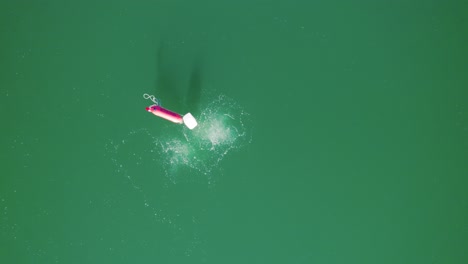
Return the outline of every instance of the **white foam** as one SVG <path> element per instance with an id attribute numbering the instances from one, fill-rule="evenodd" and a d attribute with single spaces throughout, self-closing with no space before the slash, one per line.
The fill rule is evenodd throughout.
<path id="1" fill-rule="evenodd" d="M 174 237 L 186 236 L 190 238 L 192 244 L 186 246 L 185 255 L 199 247 L 200 239 L 197 233 L 185 228 L 188 220 L 194 220 L 193 224 L 196 225 L 192 214 L 183 214 L 187 211 L 174 210 L 171 201 L 171 194 L 179 187 L 178 183 L 196 181 L 197 185 L 204 184 L 206 188 L 211 188 L 217 180 L 223 159 L 227 157 L 232 150 L 240 148 L 251 141 L 249 130 L 250 125 L 248 116 L 239 105 L 232 100 L 224 96 L 219 96 L 206 106 L 197 118 L 198 124 L 197 129 L 189 130 L 182 126 L 176 126 L 169 124 L 156 132 L 145 128 L 131 131 L 123 138 L 109 140 L 106 149 L 117 175 L 124 179 L 140 198 L 141 202 L 141 208 L 148 212 L 148 216 L 155 220 L 159 224 L 164 224 L 174 231 Z M 179 240 L 174 239 L 174 244 Z"/>
<path id="2" fill-rule="evenodd" d="M 150 168 L 162 169 L 167 177 L 174 183 L 199 179 L 201 174 L 209 183 L 214 181 L 212 172 L 219 164 L 232 150 L 240 148 L 251 141 L 249 130 L 248 116 L 235 101 L 225 96 L 219 96 L 208 104 L 201 112 L 198 118 L 198 128 L 190 130 L 175 126 L 167 126 L 162 133 L 154 133 L 146 129 L 142 129 L 130 132 L 126 138 L 114 141 L 121 144 L 113 144 L 113 149 L 117 154 L 122 154 L 126 151 L 141 150 L 136 155 L 140 158 L 136 162 Z M 118 160 L 119 165 L 127 160 Z M 126 150 L 122 149 L 123 145 L 129 148 Z M 188 168 L 191 173 L 184 173 Z"/>

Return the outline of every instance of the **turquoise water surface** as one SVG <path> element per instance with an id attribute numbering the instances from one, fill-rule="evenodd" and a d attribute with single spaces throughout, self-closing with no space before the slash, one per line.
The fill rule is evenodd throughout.
<path id="1" fill-rule="evenodd" d="M 79 1 L 1 1 L 0 6 L 0 113 L 3 123 L 1 132 L 0 211 L 0 263 L 392 263 L 468 263 L 468 120 L 467 29 L 463 26 L 468 6 L 458 1 Z M 144 111 L 152 102 L 142 97 L 146 93 L 157 96 L 162 106 L 181 114 L 192 113 L 199 123 L 194 130 L 164 120 Z"/>

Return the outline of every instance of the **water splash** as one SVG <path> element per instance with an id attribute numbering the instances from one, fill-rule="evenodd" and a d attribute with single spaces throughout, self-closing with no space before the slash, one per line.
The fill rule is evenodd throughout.
<path id="1" fill-rule="evenodd" d="M 251 141 L 248 124 L 249 116 L 240 106 L 231 99 L 225 96 L 220 96 L 214 100 L 203 110 L 198 118 L 199 126 L 193 130 L 182 128 L 183 137 L 179 138 L 173 136 L 159 137 L 154 140 L 159 143 L 160 148 L 155 150 L 166 160 L 163 163 L 167 176 L 174 182 L 186 179 L 176 173 L 181 169 L 191 168 L 192 176 L 194 171 L 202 175 L 206 175 L 209 182 L 213 181 L 212 173 L 214 169 L 218 167 L 220 161 L 224 159 L 227 154 L 234 149 L 238 149 L 247 144 Z"/>
<path id="2" fill-rule="evenodd" d="M 198 252 L 204 252 L 204 243 L 202 238 L 203 230 L 199 227 L 197 219 L 203 218 L 206 211 L 202 209 L 210 199 L 210 190 L 215 184 L 222 166 L 221 161 L 225 159 L 231 151 L 237 150 L 251 142 L 250 123 L 249 115 L 233 100 L 225 96 L 219 96 L 210 101 L 197 117 L 198 125 L 194 130 L 190 130 L 184 126 L 169 123 L 164 127 L 158 128 L 158 132 L 143 128 L 130 131 L 124 138 L 110 140 L 106 147 L 109 156 L 114 165 L 116 174 L 125 177 L 132 188 L 140 197 L 141 205 L 157 223 L 164 224 L 172 231 L 174 238 L 170 243 L 175 248 L 182 248 L 183 254 L 189 255 Z M 184 189 L 191 193 L 193 204 L 187 208 L 178 206 L 180 188 L 188 185 L 180 183 L 190 183 L 190 190 Z"/>
<path id="3" fill-rule="evenodd" d="M 114 153 L 112 158 L 118 169 L 126 171 L 127 177 L 136 173 L 144 173 L 136 167 L 145 167 L 149 170 L 145 173 L 155 173 L 160 174 L 161 170 L 166 177 L 173 183 L 196 180 L 203 178 L 210 184 L 214 182 L 213 169 L 219 169 L 219 163 L 233 150 L 238 149 L 251 142 L 249 114 L 244 111 L 242 107 L 229 97 L 221 95 L 211 101 L 201 112 L 197 119 L 199 125 L 194 130 L 190 130 L 183 126 L 178 126 L 171 124 L 158 133 L 152 132 L 146 128 L 131 131 L 125 139 L 112 141 L 112 148 Z"/>

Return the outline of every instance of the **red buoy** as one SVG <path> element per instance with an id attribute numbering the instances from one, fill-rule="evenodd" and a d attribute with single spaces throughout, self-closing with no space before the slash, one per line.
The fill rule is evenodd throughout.
<path id="1" fill-rule="evenodd" d="M 175 123 L 183 124 L 183 117 L 177 113 L 173 112 L 162 107 L 157 105 L 151 105 L 153 106 L 146 107 L 146 109 L 147 111 L 152 113 L 155 115 Z"/>

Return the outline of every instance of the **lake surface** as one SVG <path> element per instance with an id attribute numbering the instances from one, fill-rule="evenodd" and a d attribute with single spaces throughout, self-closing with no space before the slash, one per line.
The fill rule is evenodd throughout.
<path id="1" fill-rule="evenodd" d="M 467 4 L 455 1 L 183 1 L 26 1 L 0 2 L 0 100 L 2 127 L 0 134 L 0 263 L 425 263 L 468 263 L 468 61 L 466 17 Z M 153 102 L 142 97 L 146 93 L 155 96 L 163 107 L 181 114 L 192 113 L 199 125 L 194 129 L 171 123 L 145 111 Z"/>

